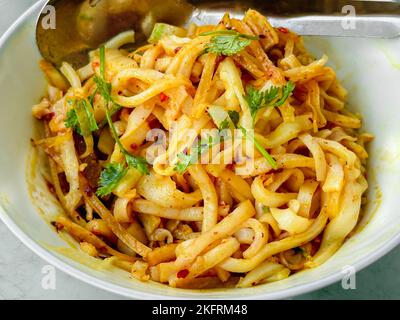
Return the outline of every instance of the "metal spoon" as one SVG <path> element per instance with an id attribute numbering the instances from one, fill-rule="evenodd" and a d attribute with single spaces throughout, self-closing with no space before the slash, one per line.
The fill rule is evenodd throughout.
<path id="1" fill-rule="evenodd" d="M 301 35 L 312 35 L 389 38 L 400 36 L 400 2 L 334 0 L 307 0 L 301 1 L 279 0 L 242 0 L 230 1 L 208 0 L 57 0 L 51 0 L 46 4 L 56 7 L 56 29 L 43 28 L 43 19 L 48 16 L 48 11 L 42 11 L 37 24 L 36 34 L 38 47 L 43 57 L 58 66 L 64 61 L 71 63 L 74 67 L 81 67 L 88 62 L 88 51 L 96 48 L 116 34 L 129 29 L 135 30 L 136 46 L 142 45 L 146 40 L 155 22 L 164 22 L 181 25 L 193 22 L 200 24 L 217 24 L 224 12 L 228 11 L 234 16 L 240 18 L 249 7 L 254 8 L 267 15 L 272 25 L 286 27 Z"/>
<path id="2" fill-rule="evenodd" d="M 50 0 L 43 8 L 38 20 L 36 28 L 36 41 L 43 58 L 59 66 L 64 60 L 70 63 L 75 67 L 80 67 L 88 63 L 88 52 L 97 47 L 119 33 L 128 30 L 135 30 L 136 45 L 144 44 L 155 22 L 163 22 L 181 25 L 188 19 L 195 8 L 184 1 L 174 0 Z M 56 27 L 52 29 L 49 23 L 49 5 L 55 8 Z"/>

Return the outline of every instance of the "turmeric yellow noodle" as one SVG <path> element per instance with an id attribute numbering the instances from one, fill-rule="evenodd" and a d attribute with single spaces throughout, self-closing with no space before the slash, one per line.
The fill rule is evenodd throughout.
<path id="1" fill-rule="evenodd" d="M 367 153 L 364 145 L 372 139 L 371 135 L 359 132 L 361 118 L 345 109 L 347 91 L 338 82 L 334 71 L 326 65 L 328 59 L 325 55 L 316 61 L 304 48 L 302 38 L 284 28 L 273 28 L 264 16 L 254 10 L 248 10 L 241 21 L 226 14 L 218 25 L 191 26 L 187 29 L 156 23 L 148 44 L 132 52 L 119 48 L 134 39 L 134 32 L 123 33 L 90 54 L 90 63 L 77 71 L 65 62 L 59 70 L 44 60 L 39 63 L 49 82 L 47 96 L 33 108 L 33 115 L 44 123 L 45 136 L 33 143 L 46 151 L 51 175 L 51 189 L 66 212 L 53 223 L 59 232 L 66 232 L 79 241 L 81 250 L 91 256 L 110 261 L 142 281 L 155 281 L 182 288 L 247 287 L 283 279 L 301 270 L 321 265 L 338 250 L 357 224 L 364 193 L 368 186 L 365 176 Z"/>

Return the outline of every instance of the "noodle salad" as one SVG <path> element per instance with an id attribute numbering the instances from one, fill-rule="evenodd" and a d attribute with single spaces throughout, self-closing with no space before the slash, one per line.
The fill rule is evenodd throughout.
<path id="1" fill-rule="evenodd" d="M 338 250 L 357 224 L 367 185 L 365 164 L 368 156 L 364 146 L 374 138 L 369 134 L 359 132 L 361 117 L 345 109 L 347 92 L 338 81 L 334 70 L 326 65 L 327 55 L 315 60 L 305 49 L 302 38 L 285 28 L 274 28 L 262 14 L 250 8 L 241 21 L 224 14 L 219 25 L 190 25 L 187 29 L 156 22 L 147 44 L 131 52 L 123 49 L 125 44 L 134 42 L 134 31 L 122 33 L 89 54 L 91 63 L 77 70 L 66 62 L 58 69 L 43 60 L 40 65 L 48 80 L 47 94 L 33 109 L 33 115 L 43 123 L 44 136 L 32 143 L 46 152 L 50 174 L 48 185 L 66 213 L 52 222 L 58 231 L 68 234 L 80 243 L 80 250 L 93 257 L 109 261 L 141 281 L 154 281 L 180 288 L 248 287 L 283 279 L 301 270 L 321 265 Z"/>

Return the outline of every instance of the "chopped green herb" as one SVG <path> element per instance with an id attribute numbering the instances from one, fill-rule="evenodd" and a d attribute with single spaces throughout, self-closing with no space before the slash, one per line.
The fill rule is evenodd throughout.
<path id="1" fill-rule="evenodd" d="M 91 132 L 95 131 L 99 129 L 95 118 L 93 113 L 93 109 L 91 104 L 90 104 L 88 100 L 84 99 L 86 100 L 81 100 L 81 103 L 85 112 L 88 122 L 89 128 Z"/>
<path id="2" fill-rule="evenodd" d="M 206 32 L 199 35 L 202 36 L 206 36 L 211 35 L 213 36 L 209 42 L 206 47 L 206 52 L 214 53 L 218 55 L 231 56 L 236 54 L 240 52 L 246 48 L 254 40 L 259 40 L 259 37 L 248 35 L 242 34 L 236 31 L 232 30 L 221 30 L 219 31 Z"/>
<path id="3" fill-rule="evenodd" d="M 137 156 L 132 155 L 126 152 L 126 150 L 122 153 L 124 153 L 128 166 L 131 167 L 135 168 L 140 172 L 144 174 L 149 174 L 148 164 L 146 160 L 143 157 Z"/>
<path id="4" fill-rule="evenodd" d="M 268 90 L 264 91 L 260 91 L 251 86 L 247 86 L 247 93 L 245 97 L 250 109 L 250 111 L 254 119 L 260 109 L 268 107 L 278 107 L 284 104 L 287 99 L 292 92 L 294 90 L 295 86 L 293 82 L 290 81 L 281 89 L 277 87 L 273 86 Z"/>
<path id="5" fill-rule="evenodd" d="M 269 207 L 265 206 L 262 206 L 262 210 L 264 214 L 271 212 L 270 211 Z"/>
<path id="6" fill-rule="evenodd" d="M 164 23 L 156 23 L 153 28 L 153 30 L 148 40 L 148 42 L 154 44 L 156 43 L 164 37 L 166 36 L 173 35 L 180 37 L 184 37 L 187 33 L 185 29 L 171 25 Z"/>
<path id="7" fill-rule="evenodd" d="M 79 134 L 86 137 L 90 135 L 94 131 L 98 130 L 98 126 L 94 117 L 91 106 L 88 100 L 84 99 L 80 100 L 75 100 L 75 107 L 71 109 L 67 112 L 67 118 L 64 125 L 68 128 L 71 128 Z"/>
<path id="8" fill-rule="evenodd" d="M 96 76 L 95 75 L 94 80 L 100 93 L 106 101 L 106 120 L 110 128 L 112 135 L 121 151 L 125 157 L 126 162 L 129 167 L 134 167 L 143 174 L 149 174 L 149 170 L 147 161 L 142 157 L 130 154 L 124 147 L 121 142 L 118 135 L 112 120 L 112 116 L 113 112 L 116 112 L 116 108 L 120 106 L 112 105 L 117 107 L 110 110 L 108 106 L 110 102 L 113 102 L 110 94 L 111 90 L 111 84 L 107 83 L 104 78 L 105 72 L 105 49 L 103 45 L 100 49 L 100 77 Z"/>
<path id="9" fill-rule="evenodd" d="M 218 129 L 221 130 L 228 129 L 230 127 L 230 123 L 228 118 L 227 118 L 221 122 Z"/>
<path id="10" fill-rule="evenodd" d="M 248 132 L 245 128 L 241 127 L 240 128 L 242 131 L 245 138 L 249 140 L 254 142 L 255 147 L 263 156 L 268 162 L 271 166 L 272 168 L 276 170 L 278 168 L 275 160 L 268 152 L 260 143 L 254 136 L 255 135 L 251 132 Z"/>
<path id="11" fill-rule="evenodd" d="M 252 86 L 248 86 L 247 90 L 247 94 L 245 98 L 249 106 L 251 113 L 254 119 L 259 110 L 262 108 L 269 106 L 273 100 L 274 100 L 278 97 L 279 89 L 278 87 L 272 87 L 268 90 L 264 92 L 257 90 Z"/>
<path id="12" fill-rule="evenodd" d="M 100 72 L 101 78 L 105 80 L 105 46 L 101 46 L 99 49 L 100 59 Z"/>
<path id="13" fill-rule="evenodd" d="M 122 106 L 115 104 L 111 104 L 113 105 L 109 108 L 111 117 L 121 109 L 122 109 Z M 108 124 L 108 123 L 107 119 L 103 119 L 99 124 L 100 129 L 101 128 Z"/>
<path id="14" fill-rule="evenodd" d="M 237 128 L 239 121 L 240 116 L 238 112 L 236 111 L 228 111 L 229 116 L 231 119 L 235 127 L 236 128 Z"/>
<path id="15" fill-rule="evenodd" d="M 70 109 L 67 113 L 67 117 L 65 121 L 65 126 L 72 129 L 76 132 L 81 135 L 81 130 L 80 130 L 78 118 L 75 109 Z"/>
<path id="16" fill-rule="evenodd" d="M 295 254 L 300 254 L 304 256 L 307 260 L 311 258 L 311 256 L 304 248 L 300 247 L 296 247 L 294 248 L 293 249 L 293 250 Z"/>
<path id="17" fill-rule="evenodd" d="M 97 87 L 96 89 L 88 98 L 89 103 L 93 106 L 95 97 L 98 91 Z"/>
<path id="18" fill-rule="evenodd" d="M 176 165 L 174 169 L 177 173 L 182 174 L 184 174 L 189 166 L 192 164 L 192 159 L 193 157 L 184 153 L 179 153 L 178 156 L 179 161 Z"/>
<path id="19" fill-rule="evenodd" d="M 178 154 L 178 158 L 179 160 L 174 169 L 174 170 L 180 174 L 182 174 L 187 170 L 189 166 L 196 163 L 206 151 L 212 148 L 212 147 L 220 142 L 219 140 L 215 142 L 213 140 L 212 136 L 209 136 L 207 141 L 202 140 L 195 145 L 192 149 L 190 154 L 182 153 Z"/>
<path id="20" fill-rule="evenodd" d="M 232 125 L 233 123 L 233 127 L 236 128 L 239 122 L 240 115 L 239 114 L 237 111 L 228 111 L 228 117 L 220 123 L 219 128 L 220 131 L 226 129 L 230 128 Z"/>
<path id="21" fill-rule="evenodd" d="M 144 158 L 130 154 L 124 147 L 121 142 L 118 135 L 114 124 L 111 118 L 111 116 L 110 112 L 108 108 L 106 108 L 106 118 L 108 123 L 111 130 L 112 135 L 114 138 L 120 150 L 125 157 L 126 162 L 128 166 L 136 168 L 139 171 L 143 174 L 149 174 L 148 164 Z"/>
<path id="22" fill-rule="evenodd" d="M 104 79 L 96 75 L 93 78 L 99 92 L 104 99 L 105 99 L 106 103 L 108 103 L 112 101 L 111 94 L 111 84 L 106 82 Z"/>
<path id="23" fill-rule="evenodd" d="M 96 194 L 102 197 L 111 194 L 113 190 L 117 187 L 118 184 L 125 175 L 127 173 L 127 169 L 120 163 L 110 163 L 105 165 L 105 169 L 101 173 L 99 183 L 100 187 L 97 189 Z"/>
<path id="24" fill-rule="evenodd" d="M 95 75 L 93 79 L 97 86 L 96 94 L 97 90 L 104 99 L 107 106 L 111 101 L 112 105 L 110 112 L 112 116 L 122 108 L 123 107 L 119 105 L 114 102 L 111 96 L 111 84 L 106 82 L 105 77 L 105 47 L 103 46 L 99 48 L 100 52 L 100 76 Z M 98 126 L 102 127 L 107 124 L 107 119 L 104 119 Z"/>
<path id="25" fill-rule="evenodd" d="M 295 84 L 291 81 L 289 81 L 283 88 L 282 92 L 282 96 L 275 104 L 275 106 L 279 106 L 283 105 L 295 88 Z"/>

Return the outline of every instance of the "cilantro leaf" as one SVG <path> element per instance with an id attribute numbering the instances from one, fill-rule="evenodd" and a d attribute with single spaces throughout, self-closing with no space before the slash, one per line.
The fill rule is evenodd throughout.
<path id="1" fill-rule="evenodd" d="M 106 118 L 110 128 L 113 137 L 125 158 L 127 165 L 135 168 L 143 174 L 149 174 L 148 164 L 146 160 L 144 158 L 130 154 L 124 147 L 121 142 L 118 135 L 114 124 L 111 118 L 111 116 L 110 112 L 108 108 L 106 108 Z"/>
<path id="2" fill-rule="evenodd" d="M 106 82 L 105 77 L 105 47 L 101 46 L 99 50 L 100 54 L 100 76 L 95 75 L 94 77 L 94 81 L 97 86 L 97 89 L 100 93 L 102 97 L 106 100 L 106 104 L 107 104 L 112 101 L 111 94 L 111 84 Z"/>
<path id="3" fill-rule="evenodd" d="M 118 184 L 125 175 L 127 173 L 127 169 L 123 167 L 123 165 L 119 163 L 110 163 L 105 165 L 105 169 L 100 173 L 99 187 L 96 192 L 97 195 L 102 197 L 111 194 L 113 190 L 117 187 Z"/>
<path id="4" fill-rule="evenodd" d="M 269 106 L 273 100 L 274 100 L 278 97 L 279 89 L 279 88 L 273 86 L 268 90 L 264 92 L 260 91 L 256 89 L 252 86 L 248 86 L 247 90 L 247 94 L 245 98 L 249 106 L 252 115 L 254 119 L 258 111 L 262 108 Z"/>
<path id="5" fill-rule="evenodd" d="M 184 153 L 177 154 L 180 161 L 177 163 L 174 169 L 174 171 L 175 171 L 180 174 L 184 174 L 189 166 L 192 164 L 192 156 Z"/>
<path id="6" fill-rule="evenodd" d="M 250 109 L 250 111 L 254 120 L 258 111 L 263 108 L 270 107 L 278 107 L 283 105 L 290 95 L 294 89 L 296 84 L 290 81 L 281 89 L 277 87 L 273 86 L 269 89 L 265 91 L 261 91 L 256 89 L 252 86 L 247 86 L 247 93 L 245 97 Z"/>
<path id="7" fill-rule="evenodd" d="M 239 113 L 236 111 L 228 111 L 228 117 L 220 123 L 219 128 L 218 128 L 220 131 L 226 129 L 230 128 L 231 124 L 233 124 L 233 125 L 236 129 L 239 121 Z"/>
<path id="8" fill-rule="evenodd" d="M 82 136 L 88 136 L 94 131 L 98 130 L 98 126 L 94 117 L 91 106 L 88 100 L 84 99 L 74 101 L 74 107 L 67 112 L 67 118 L 65 121 L 65 125 L 67 128 L 71 128 L 75 131 Z"/>
<path id="9" fill-rule="evenodd" d="M 230 127 L 230 123 L 228 118 L 226 118 L 226 119 L 222 121 L 219 125 L 218 129 L 221 130 L 228 129 Z"/>
<path id="10" fill-rule="evenodd" d="M 254 133 L 252 132 L 248 132 L 245 128 L 241 127 L 239 128 L 242 130 L 243 134 L 246 139 L 250 139 L 250 141 L 253 141 L 256 149 L 262 154 L 265 159 L 266 159 L 273 169 L 279 169 L 275 160 L 268 152 L 260 143 L 254 136 Z"/>
<path id="11" fill-rule="evenodd" d="M 263 156 L 269 163 L 274 170 L 278 169 L 277 164 L 275 160 L 261 144 L 260 144 L 258 140 L 254 137 L 254 143 L 256 148 Z"/>
<path id="12" fill-rule="evenodd" d="M 97 87 L 96 92 L 98 91 L 105 101 L 107 107 L 110 102 L 112 103 L 111 112 L 111 117 L 123 107 L 119 105 L 114 102 L 111 96 L 111 83 L 107 83 L 105 79 L 105 47 L 103 46 L 99 48 L 100 52 L 100 76 L 95 75 L 93 79 Z M 107 119 L 105 119 L 100 123 L 100 127 L 102 127 L 107 124 Z"/>
<path id="13" fill-rule="evenodd" d="M 247 93 L 245 97 L 245 99 L 247 102 L 251 113 L 253 117 L 257 112 L 263 103 L 263 96 L 262 92 L 257 90 L 252 86 L 248 86 L 246 89 Z"/>
<path id="14" fill-rule="evenodd" d="M 262 206 L 262 210 L 264 214 L 271 212 L 270 211 L 269 207 L 265 206 Z"/>
<path id="15" fill-rule="evenodd" d="M 240 115 L 239 114 L 237 111 L 228 111 L 228 114 L 232 121 L 235 127 L 236 128 L 239 122 Z"/>
<path id="16" fill-rule="evenodd" d="M 284 87 L 282 92 L 282 96 L 275 104 L 275 106 L 279 106 L 283 105 L 289 96 L 293 91 L 295 88 L 295 84 L 291 81 L 289 81 Z"/>
<path id="17" fill-rule="evenodd" d="M 259 40 L 259 37 L 248 35 L 242 34 L 236 31 L 232 30 L 221 30 L 217 31 L 206 32 L 199 35 L 202 36 L 213 35 L 210 41 L 206 46 L 206 52 L 214 53 L 218 55 L 231 56 L 236 54 L 240 52 L 246 48 L 254 40 Z"/>
<path id="18" fill-rule="evenodd" d="M 146 160 L 143 157 L 131 155 L 132 154 L 126 153 L 124 151 L 125 158 L 127 163 L 129 167 L 133 167 L 135 168 L 140 172 L 145 174 L 149 174 L 148 164 Z"/>
<path id="19" fill-rule="evenodd" d="M 91 106 L 92 105 L 93 107 L 94 100 L 96 95 L 98 91 L 97 87 L 96 89 L 88 98 L 88 100 Z"/>
<path id="20" fill-rule="evenodd" d="M 100 60 L 100 74 L 102 79 L 105 79 L 105 47 L 104 45 L 99 48 Z"/>
<path id="21" fill-rule="evenodd" d="M 88 127 L 91 132 L 95 131 L 99 129 L 97 124 L 96 120 L 92 111 L 92 106 L 89 102 L 88 100 L 84 99 L 85 100 L 81 100 L 80 104 L 81 103 L 85 113 Z"/>
<path id="22" fill-rule="evenodd" d="M 99 92 L 106 102 L 106 104 L 112 101 L 111 94 L 111 84 L 106 82 L 104 79 L 96 75 L 95 75 L 93 79 L 96 85 Z"/>
<path id="23" fill-rule="evenodd" d="M 111 107 L 109 108 L 111 117 L 115 114 L 121 109 L 122 109 L 122 106 L 118 105 L 113 103 Z M 107 119 L 103 119 L 99 124 L 100 129 L 101 128 L 108 124 L 108 123 Z"/>
<path id="24" fill-rule="evenodd" d="M 179 160 L 174 169 L 178 173 L 182 174 L 186 171 L 188 167 L 197 162 L 206 151 L 210 149 L 215 145 L 219 143 L 219 139 L 217 142 L 214 142 L 212 136 L 209 136 L 207 141 L 202 140 L 197 143 L 192 149 L 190 154 L 187 154 L 183 152 L 177 155 Z"/>
<path id="25" fill-rule="evenodd" d="M 113 102 L 111 96 L 111 84 L 106 82 L 105 77 L 105 49 L 103 45 L 100 49 L 100 72 L 101 76 L 95 76 L 94 80 L 97 86 L 99 92 L 106 102 L 106 121 L 110 128 L 113 137 L 125 158 L 126 162 L 129 167 L 134 167 L 143 174 L 149 174 L 148 163 L 144 158 L 131 154 L 125 149 L 120 140 L 113 122 L 112 119 L 113 112 L 115 112 L 121 107 L 113 103 L 113 108 L 111 111 L 108 106 L 110 102 Z"/>
<path id="26" fill-rule="evenodd" d="M 65 121 L 65 126 L 68 128 L 70 128 L 76 132 L 81 135 L 80 126 L 79 128 L 79 123 L 76 111 L 75 109 L 70 109 L 67 113 L 67 117 Z"/>
<path id="27" fill-rule="evenodd" d="M 206 52 L 214 53 L 218 55 L 231 56 L 236 54 L 240 52 L 246 48 L 251 43 L 251 39 L 243 39 L 237 36 L 217 36 L 212 38 L 210 43 L 207 44 L 206 48 Z"/>

